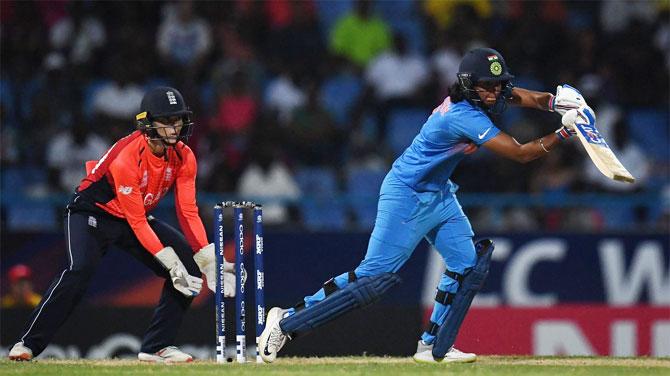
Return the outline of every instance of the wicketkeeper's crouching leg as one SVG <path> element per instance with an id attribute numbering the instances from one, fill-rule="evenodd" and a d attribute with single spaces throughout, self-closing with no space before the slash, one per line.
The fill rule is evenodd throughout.
<path id="1" fill-rule="evenodd" d="M 103 253 L 99 239 L 94 236 L 95 231 L 89 231 L 92 216 L 79 213 L 72 213 L 68 210 L 65 217 L 64 226 L 67 264 L 64 270 L 56 276 L 37 307 L 33 311 L 19 340 L 11 349 L 8 356 L 10 360 L 27 361 L 39 355 L 47 346 L 73 310 L 79 303 L 84 295 L 95 270 L 99 264 Z"/>

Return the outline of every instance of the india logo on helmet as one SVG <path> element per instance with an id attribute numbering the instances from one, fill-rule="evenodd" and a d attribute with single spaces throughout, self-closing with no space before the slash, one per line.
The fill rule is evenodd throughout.
<path id="1" fill-rule="evenodd" d="M 490 68 L 491 73 L 497 76 L 501 75 L 502 71 L 502 65 L 497 61 L 493 61 L 495 62 L 491 63 Z"/>

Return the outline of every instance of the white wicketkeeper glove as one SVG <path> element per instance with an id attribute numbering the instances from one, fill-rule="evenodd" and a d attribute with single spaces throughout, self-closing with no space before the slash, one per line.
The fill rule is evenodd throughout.
<path id="1" fill-rule="evenodd" d="M 566 84 L 557 86 L 556 95 L 549 101 L 549 110 L 564 115 L 568 110 L 577 109 L 582 106 L 586 106 L 587 104 L 581 93 L 576 89 L 569 85 Z"/>
<path id="2" fill-rule="evenodd" d="M 217 277 L 215 254 L 215 247 L 212 242 L 198 251 L 193 258 L 201 271 L 206 277 L 208 288 L 215 293 Z M 226 261 L 224 257 L 223 271 L 224 285 L 224 297 L 235 297 L 236 287 L 235 269 L 234 264 Z"/>
<path id="3" fill-rule="evenodd" d="M 203 280 L 200 278 L 190 275 L 172 247 L 167 246 L 154 255 L 159 261 L 169 272 L 172 283 L 175 289 L 187 297 L 194 297 L 198 295 L 201 289 Z"/>

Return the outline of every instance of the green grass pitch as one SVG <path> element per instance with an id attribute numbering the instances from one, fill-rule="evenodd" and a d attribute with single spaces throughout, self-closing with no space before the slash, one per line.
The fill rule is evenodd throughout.
<path id="1" fill-rule="evenodd" d="M 670 358 L 650 358 L 644 357 L 630 358 L 586 357 L 528 357 L 480 356 L 477 362 L 468 364 L 437 364 L 433 365 L 417 364 L 410 358 L 372 357 L 310 358 L 280 358 L 273 364 L 238 363 L 217 364 L 210 360 L 193 362 L 189 364 L 169 365 L 146 364 L 133 360 L 112 359 L 108 360 L 37 360 L 30 362 L 17 363 L 4 360 L 0 360 L 0 374 L 5 375 L 188 375 L 218 375 L 222 374 L 247 375 L 379 375 L 387 376 L 398 375 L 443 375 L 447 374 L 492 376 L 555 375 L 670 375 Z"/>

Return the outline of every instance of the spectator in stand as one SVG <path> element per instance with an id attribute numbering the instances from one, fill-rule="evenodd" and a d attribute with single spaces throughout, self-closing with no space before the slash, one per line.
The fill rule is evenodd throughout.
<path id="1" fill-rule="evenodd" d="M 34 292 L 32 280 L 32 270 L 26 265 L 22 264 L 18 264 L 8 269 L 8 292 L 1 298 L 1 305 L 3 309 L 12 308 L 35 308 L 39 303 L 41 299 L 40 295 Z"/>
<path id="2" fill-rule="evenodd" d="M 109 75 L 112 79 L 93 94 L 92 103 L 92 111 L 96 118 L 94 131 L 100 134 L 107 135 L 108 139 L 118 139 L 127 133 L 127 118 L 133 118 L 139 111 L 139 104 L 143 98 L 144 92 L 143 88 L 139 85 L 133 74 L 134 72 L 129 66 L 134 59 L 127 55 L 117 57 L 108 64 Z"/>
<path id="3" fill-rule="evenodd" d="M 319 69 L 324 56 L 324 48 L 320 30 L 313 2 L 299 1 L 272 1 L 267 3 L 271 18 L 275 15 L 287 13 L 291 17 L 285 17 L 285 21 L 274 27 L 269 34 L 267 43 L 266 54 L 272 60 L 277 60 L 281 64 L 297 68 L 311 77 L 315 77 L 319 73 Z M 282 3 L 284 7 L 277 7 Z"/>
<path id="4" fill-rule="evenodd" d="M 76 187 L 79 183 L 86 175 L 86 171 L 82 167 L 87 161 L 96 160 L 106 152 L 110 145 L 107 141 L 100 136 L 92 132 L 89 125 L 82 118 L 74 119 L 72 127 L 62 131 L 54 136 L 48 143 L 46 161 L 55 184 L 52 184 L 51 187 L 63 192 L 70 192 L 72 187 Z"/>
<path id="5" fill-rule="evenodd" d="M 541 167 L 536 170 L 535 174 L 531 179 L 531 191 L 536 193 L 551 194 L 556 194 L 558 195 L 568 193 L 570 189 L 576 182 L 579 175 L 579 170 L 575 167 L 581 157 L 574 144 L 567 144 L 565 148 L 550 154 L 544 159 Z"/>
<path id="6" fill-rule="evenodd" d="M 251 92 L 246 71 L 238 70 L 233 75 L 227 88 L 223 88 L 223 93 L 218 101 L 216 113 L 210 122 L 208 140 L 203 137 L 198 137 L 203 145 L 202 150 L 203 172 L 216 175 L 221 175 L 225 169 L 225 174 L 229 174 L 233 171 L 241 171 L 244 156 L 249 146 L 250 134 L 259 114 L 260 104 L 255 95 Z M 215 183 L 211 188 L 218 191 L 225 187 Z M 230 182 L 224 186 L 235 190 L 235 185 Z"/>
<path id="7" fill-rule="evenodd" d="M 665 56 L 666 68 L 670 72 L 670 3 L 665 8 L 661 10 L 655 26 L 655 30 L 653 39 L 653 43 L 656 48 L 660 51 L 664 52 Z"/>
<path id="8" fill-rule="evenodd" d="M 217 105 L 218 109 L 217 113 L 212 120 L 212 128 L 224 137 L 235 135 L 242 135 L 246 133 L 256 119 L 259 108 L 259 104 L 257 99 L 250 90 L 248 78 L 245 71 L 238 70 L 232 76 L 229 88 L 227 88 L 220 98 Z"/>
<path id="9" fill-rule="evenodd" d="M 35 149 L 31 153 L 37 156 L 40 162 L 44 161 L 44 152 L 52 136 L 56 133 L 68 127 L 72 124 L 75 109 L 79 104 L 79 98 L 75 87 L 72 83 L 72 73 L 65 57 L 61 53 L 53 52 L 46 55 L 42 66 L 42 70 L 38 73 L 35 82 L 36 90 L 32 93 L 29 120 L 32 124 L 39 124 L 44 129 L 40 132 L 29 131 L 29 136 L 24 134 Z"/>
<path id="10" fill-rule="evenodd" d="M 401 107 L 420 106 L 424 104 L 425 89 L 429 82 L 430 70 L 427 62 L 421 55 L 413 53 L 408 50 L 406 40 L 402 34 L 395 34 L 392 48 L 382 53 L 372 60 L 366 69 L 365 74 L 367 89 L 362 99 L 369 108 L 374 108 L 377 114 L 378 138 L 381 141 L 385 140 L 387 116 L 391 109 Z"/>
<path id="11" fill-rule="evenodd" d="M 267 141 L 258 146 L 251 154 L 252 160 L 240 177 L 237 191 L 238 197 L 247 197 L 263 203 L 264 215 L 264 224 L 271 226 L 286 224 L 291 218 L 291 202 L 300 198 L 301 192 L 290 170 L 282 160 L 273 141 Z"/>
<path id="12" fill-rule="evenodd" d="M 48 27 L 41 8 L 46 7 L 46 2 L 10 1 L 1 1 L 0 22 L 2 28 L 0 48 L 2 56 L 2 80 L 11 78 L 17 85 L 33 78 L 49 49 L 48 42 Z"/>
<path id="13" fill-rule="evenodd" d="M 625 1 L 609 1 L 600 3 L 599 19 L 602 30 L 606 33 L 619 33 L 623 32 L 638 20 L 648 24 L 652 23 L 656 18 L 658 14 L 658 5 L 650 1 L 629 2 Z"/>
<path id="14" fill-rule="evenodd" d="M 307 100 L 305 104 L 298 107 L 292 113 L 291 120 L 287 125 L 284 144 L 289 151 L 292 160 L 302 165 L 339 165 L 342 152 L 341 147 L 345 141 L 344 136 L 335 125 L 330 113 L 322 106 L 319 100 L 319 88 L 316 82 L 312 81 L 307 86 Z"/>
<path id="15" fill-rule="evenodd" d="M 487 0 L 453 0 L 449 1 L 437 0 L 426 0 L 423 4 L 423 8 L 426 15 L 430 17 L 435 27 L 439 30 L 445 30 L 449 29 L 455 24 L 461 23 L 459 17 L 464 13 L 462 8 L 467 7 L 479 18 L 487 18 L 491 16 L 493 9 L 491 2 Z"/>
<path id="16" fill-rule="evenodd" d="M 443 32 L 439 38 L 437 47 L 430 57 L 431 67 L 434 73 L 434 82 L 440 85 L 437 93 L 439 97 L 444 97 L 448 95 L 448 88 L 452 86 L 456 80 L 459 64 L 462 58 L 462 51 L 465 49 L 460 46 L 460 42 L 451 33 Z"/>
<path id="17" fill-rule="evenodd" d="M 168 72 L 175 77 L 182 76 L 197 78 L 212 47 L 212 37 L 208 23 L 203 19 L 195 15 L 193 1 L 180 1 L 168 4 L 164 10 L 164 18 L 159 28 L 157 37 L 158 51 L 165 61 Z"/>
<path id="18" fill-rule="evenodd" d="M 35 116 L 34 120 L 45 121 L 53 125 L 62 127 L 67 125 L 71 120 L 72 113 L 68 110 L 73 107 L 77 99 L 76 89 L 72 87 L 71 82 L 72 76 L 70 68 L 66 58 L 62 53 L 56 52 L 51 52 L 44 57 L 41 69 L 38 73 L 36 80 L 38 88 L 32 97 L 32 104 L 31 108 L 34 114 L 39 112 L 39 116 Z"/>
<path id="19" fill-rule="evenodd" d="M 564 149 L 557 150 L 555 153 L 549 153 L 540 166 L 531 178 L 530 188 L 531 192 L 539 193 L 549 198 L 559 198 L 563 195 L 570 193 L 577 183 L 579 176 L 579 170 L 575 166 L 579 166 L 579 158 L 582 158 L 580 153 L 576 150 L 577 145 L 571 144 L 566 144 Z M 550 208 L 545 211 L 544 228 L 553 231 L 557 231 L 569 229 L 575 229 L 574 224 L 574 213 L 578 208 L 574 210 L 560 207 L 562 208 Z M 591 216 L 592 212 L 588 209 L 579 212 L 583 217 L 587 218 Z M 568 218 L 571 219 L 568 224 Z"/>
<path id="20" fill-rule="evenodd" d="M 68 4 L 69 14 L 65 17 L 60 18 L 51 28 L 49 32 L 49 39 L 52 48 L 58 51 L 62 51 L 67 56 L 69 61 L 73 66 L 82 67 L 94 62 L 98 51 L 106 44 L 106 30 L 104 25 L 95 13 L 96 9 L 96 4 L 92 2 L 73 1 Z"/>
<path id="21" fill-rule="evenodd" d="M 215 47 L 216 55 L 215 62 L 211 68 L 211 81 L 217 89 L 227 88 L 234 76 L 240 72 L 244 72 L 250 90 L 257 94 L 263 84 L 266 67 L 259 59 L 258 46 L 250 40 L 251 36 L 243 34 L 250 31 L 244 31 L 251 26 L 242 23 L 251 20 L 247 17 L 255 16 L 255 13 L 248 14 L 236 8 L 230 20 L 222 19 L 215 24 Z M 258 19 L 256 23 L 262 23 Z M 253 7 L 254 4 L 247 4 Z"/>
<path id="22" fill-rule="evenodd" d="M 372 14 L 372 2 L 368 0 L 357 0 L 354 10 L 346 14 L 336 21 L 330 35 L 330 49 L 333 54 L 342 57 L 357 66 L 363 68 L 376 56 L 391 46 L 392 41 L 392 37 L 389 25 L 380 17 Z"/>
<path id="23" fill-rule="evenodd" d="M 303 79 L 296 67 L 282 66 L 280 73 L 268 83 L 265 93 L 265 105 L 269 110 L 277 113 L 280 124 L 286 124 L 290 122 L 293 111 L 306 103 L 307 97 L 303 87 Z"/>

